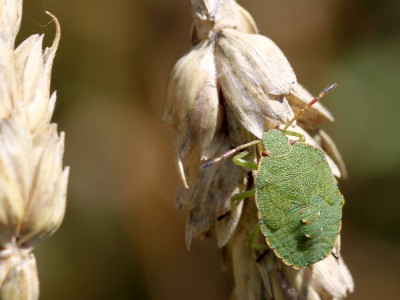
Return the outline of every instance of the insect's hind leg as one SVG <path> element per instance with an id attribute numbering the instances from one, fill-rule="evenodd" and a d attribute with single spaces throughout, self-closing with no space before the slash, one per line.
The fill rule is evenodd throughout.
<path id="1" fill-rule="evenodd" d="M 247 244 L 248 244 L 250 248 L 258 250 L 263 250 L 263 251 L 256 259 L 257 262 L 260 262 L 269 251 L 269 250 L 268 246 L 264 243 L 257 243 L 256 240 L 261 229 L 260 228 L 260 224 L 257 223 L 251 231 L 247 239 Z"/>

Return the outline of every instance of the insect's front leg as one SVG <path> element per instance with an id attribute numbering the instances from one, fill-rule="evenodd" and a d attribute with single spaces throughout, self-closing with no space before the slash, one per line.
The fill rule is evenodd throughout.
<path id="1" fill-rule="evenodd" d="M 233 157 L 232 161 L 237 165 L 247 168 L 251 170 L 256 170 L 258 169 L 258 165 L 256 163 L 243 159 L 250 154 L 249 153 L 248 151 L 243 151 Z"/>
<path id="2" fill-rule="evenodd" d="M 255 189 L 251 189 L 246 191 L 235 194 L 231 199 L 231 209 L 225 213 L 219 216 L 217 219 L 219 221 L 223 220 L 226 217 L 230 215 L 232 210 L 234 209 L 237 204 L 237 202 L 251 197 L 255 195 Z M 253 170 L 257 170 L 258 166 L 256 163 L 243 159 L 250 154 L 249 153 L 248 151 L 243 151 L 233 157 L 232 161 L 237 165 Z"/>
<path id="3" fill-rule="evenodd" d="M 302 134 L 298 132 L 285 130 L 277 128 L 279 129 L 277 130 L 279 130 L 286 135 L 291 136 L 297 137 L 300 139 L 297 141 L 301 142 L 305 142 L 305 136 Z"/>

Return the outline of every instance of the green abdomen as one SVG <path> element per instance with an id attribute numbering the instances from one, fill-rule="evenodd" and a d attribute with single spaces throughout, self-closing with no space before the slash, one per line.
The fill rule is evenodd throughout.
<path id="1" fill-rule="evenodd" d="M 296 149 L 283 157 L 266 157 L 261 160 L 259 170 L 264 170 L 258 174 L 256 184 L 256 198 L 262 231 L 270 248 L 287 264 L 299 269 L 315 263 L 329 255 L 334 245 L 341 227 L 341 217 L 342 197 L 338 189 L 335 179 L 332 174 L 321 150 L 307 145 L 301 145 L 300 149 Z M 307 151 L 305 161 L 303 151 Z M 302 163 L 298 165 L 300 158 Z"/>

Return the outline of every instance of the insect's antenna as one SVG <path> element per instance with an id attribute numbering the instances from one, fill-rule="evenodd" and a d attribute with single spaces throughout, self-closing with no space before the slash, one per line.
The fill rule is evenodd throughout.
<path id="1" fill-rule="evenodd" d="M 201 166 L 201 169 L 206 169 L 206 168 L 231 156 L 237 152 L 236 148 L 226 152 L 220 156 L 215 158 L 211 160 L 210 160 Z"/>
<path id="2" fill-rule="evenodd" d="M 320 93 L 318 97 L 316 97 L 307 104 L 299 111 L 296 114 L 285 126 L 283 130 L 284 131 L 286 131 L 293 122 L 298 119 L 301 114 L 318 101 L 335 88 L 337 87 L 337 83 L 334 83 L 327 87 L 321 92 Z"/>
<path id="3" fill-rule="evenodd" d="M 254 140 L 254 141 L 241 145 L 237 147 L 226 152 L 220 156 L 210 160 L 201 166 L 201 169 L 206 169 L 206 168 L 231 156 L 237 152 L 241 150 L 260 143 L 263 142 L 260 140 Z"/>

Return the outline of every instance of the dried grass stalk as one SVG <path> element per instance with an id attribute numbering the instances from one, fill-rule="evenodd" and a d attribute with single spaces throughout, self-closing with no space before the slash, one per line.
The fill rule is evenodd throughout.
<path id="1" fill-rule="evenodd" d="M 175 65 L 170 75 L 163 119 L 175 129 L 175 151 L 178 168 L 182 182 L 178 189 L 177 208 L 190 210 L 186 232 L 186 242 L 188 249 L 194 239 L 213 235 L 232 263 L 235 283 L 232 299 L 341 299 L 353 290 L 353 280 L 342 258 L 335 259 L 332 255 L 308 268 L 298 271 L 284 265 L 270 250 L 259 263 L 255 259 L 262 253 L 249 247 L 246 242 L 251 230 L 258 221 L 255 203 L 251 199 L 236 206 L 230 215 L 221 221 L 216 219 L 229 209 L 231 196 L 238 192 L 252 188 L 255 173 L 248 172 L 229 161 L 223 161 L 213 167 L 200 172 L 200 166 L 204 161 L 233 147 L 261 137 L 262 132 L 285 123 L 306 103 L 313 98 L 307 90 L 298 83 L 292 67 L 280 49 L 268 38 L 259 34 L 254 21 L 249 13 L 232 0 L 192 0 L 195 16 L 192 35 L 193 46 Z M 345 173 L 344 164 L 333 142 L 326 133 L 319 129 L 320 125 L 334 117 L 318 102 L 303 114 L 294 130 L 303 134 L 309 144 L 317 145 L 326 151 L 329 164 L 334 175 L 338 177 Z M 253 160 L 260 154 L 253 148 Z M 339 243 L 335 247 L 335 254 L 339 256 Z M 260 243 L 265 241 L 259 236 Z"/>
<path id="2" fill-rule="evenodd" d="M 43 35 L 31 35 L 15 49 L 15 39 L 20 26 L 22 9 L 22 1 L 14 0 L 0 0 L 0 299 L 39 299 L 39 287 L 35 259 L 32 253 L 35 246 L 54 232 L 60 225 L 64 217 L 68 172 L 68 168 L 63 169 L 62 162 L 64 147 L 64 133 L 58 134 L 56 124 L 50 123 L 56 99 L 56 93 L 50 94 L 50 84 L 52 63 L 60 40 L 60 27 L 56 18 L 48 12 L 56 26 L 56 36 L 51 47 L 42 50 Z"/>

